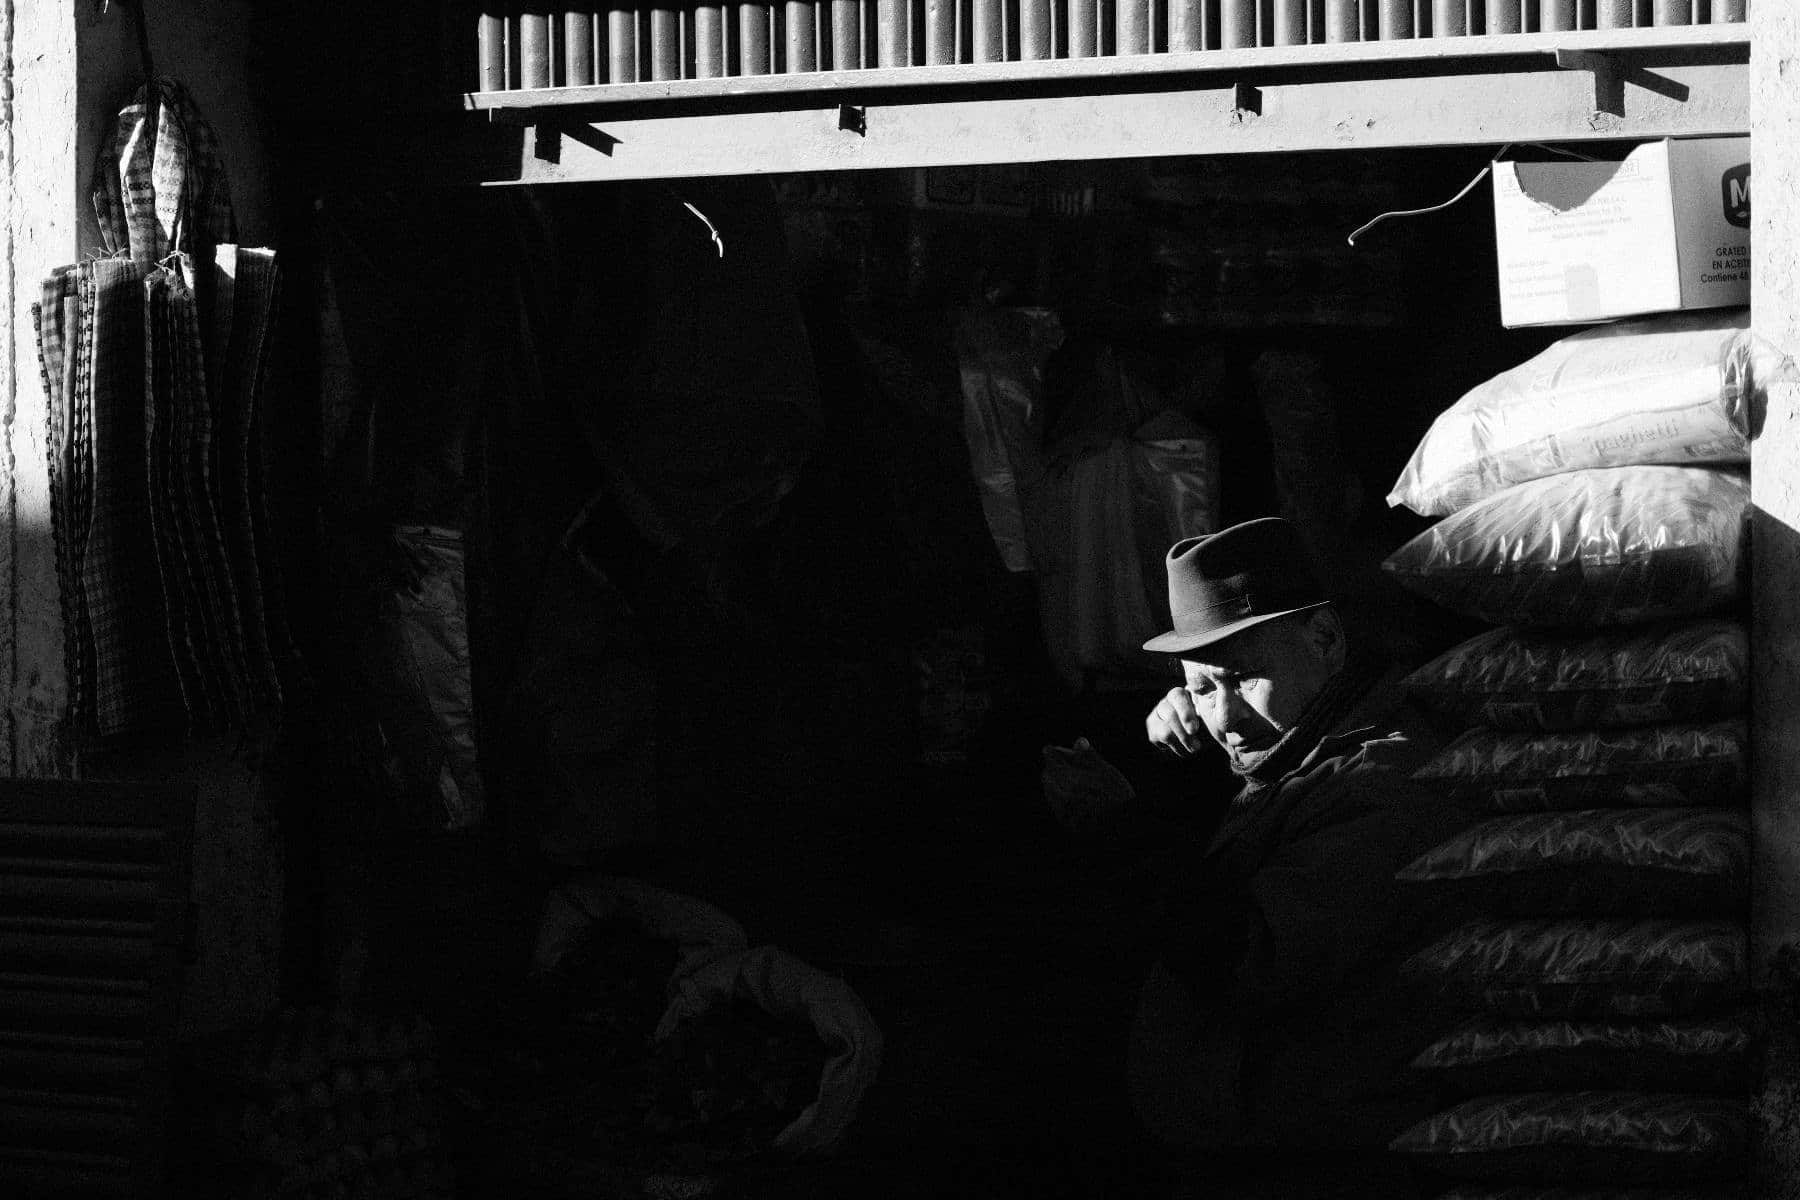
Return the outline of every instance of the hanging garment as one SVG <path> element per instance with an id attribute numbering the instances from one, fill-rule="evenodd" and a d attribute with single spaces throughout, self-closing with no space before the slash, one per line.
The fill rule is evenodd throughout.
<path id="1" fill-rule="evenodd" d="M 159 602 L 160 584 L 149 509 L 145 504 L 147 462 L 144 351 L 146 335 L 144 268 L 128 259 L 99 260 L 83 271 L 84 290 L 92 295 L 92 342 L 83 348 L 91 363 L 91 437 L 85 467 L 93 492 L 78 568 L 86 644 L 92 651 L 92 716 L 99 733 L 110 734 L 153 722 L 182 703 L 164 632 L 166 622 Z"/>
<path id="2" fill-rule="evenodd" d="M 282 695 L 276 660 L 291 652 L 291 639 L 282 607 L 279 566 L 266 532 L 270 525 L 264 482 L 264 424 L 257 404 L 265 385 L 280 283 L 273 250 L 220 245 L 215 256 L 208 387 L 215 431 L 212 465 L 229 568 L 237 596 L 248 687 L 256 704 L 278 706 Z"/>
<path id="3" fill-rule="evenodd" d="M 218 510 L 218 482 L 212 470 L 214 434 L 211 406 L 208 399 L 198 304 L 183 261 L 183 272 L 160 268 L 149 276 L 152 364 L 156 386 L 152 396 L 152 420 L 168 430 L 168 500 L 173 519 L 175 569 L 183 573 L 182 591 L 191 605 L 186 628 L 195 652 L 194 664 L 211 719 L 220 726 L 241 726 L 248 712 L 248 688 L 237 596 Z"/>
<path id="4" fill-rule="evenodd" d="M 72 266 L 57 269 L 41 286 L 41 300 L 32 306 L 42 382 L 47 402 L 47 480 L 50 494 L 51 528 L 64 641 L 64 668 L 70 714 L 78 720 L 83 709 L 80 647 L 86 643 L 81 635 L 80 588 L 76 585 L 78 556 L 72 494 L 72 422 L 79 351 L 80 305 L 77 269 Z"/>
<path id="5" fill-rule="evenodd" d="M 179 250 L 203 255 L 209 245 L 235 241 L 235 226 L 227 179 L 214 132 L 196 108 L 184 87 L 173 78 L 156 79 L 154 103 L 146 104 L 147 89 L 140 89 L 118 115 L 112 137 L 103 144 L 94 176 L 93 203 L 105 250 L 148 266 Z"/>
<path id="6" fill-rule="evenodd" d="M 278 280 L 272 251 L 235 247 L 228 189 L 213 134 L 178 83 L 160 80 L 148 105 L 142 92 L 122 112 L 96 172 L 92 199 L 109 256 L 56 270 L 45 283 L 33 313 L 46 398 L 53 537 L 64 626 L 71 726 L 78 736 L 251 727 L 280 704 L 276 654 L 289 648 L 267 602 L 261 487 L 258 400 L 263 387 Z"/>

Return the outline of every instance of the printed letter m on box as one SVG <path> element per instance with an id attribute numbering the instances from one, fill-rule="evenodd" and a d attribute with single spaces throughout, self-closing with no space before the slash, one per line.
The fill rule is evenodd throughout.
<path id="1" fill-rule="evenodd" d="M 1722 201 L 1725 218 L 1731 225 L 1742 228 L 1748 228 L 1750 223 L 1750 164 L 1742 164 L 1725 172 L 1721 178 Z"/>

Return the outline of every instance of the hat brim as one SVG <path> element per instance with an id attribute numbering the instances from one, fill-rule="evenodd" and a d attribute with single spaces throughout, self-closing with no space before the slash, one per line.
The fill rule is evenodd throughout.
<path id="1" fill-rule="evenodd" d="M 1253 627 L 1277 619 L 1326 607 L 1332 602 L 1327 600 L 1275 612 L 1252 615 L 1200 633 L 1183 634 L 1178 631 L 1170 631 L 1151 639 L 1143 644 L 1143 649 L 1152 652 L 1180 654 L 1217 643 Z"/>

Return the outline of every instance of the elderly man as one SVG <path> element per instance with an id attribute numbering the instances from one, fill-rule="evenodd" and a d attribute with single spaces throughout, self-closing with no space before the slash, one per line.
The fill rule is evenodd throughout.
<path id="1" fill-rule="evenodd" d="M 1223 750 L 1243 785 L 1209 844 L 1194 847 L 1166 889 L 1155 965 L 1142 991 L 1131 1040 L 1130 1081 L 1134 1105 L 1149 1128 L 1182 1156 L 1194 1194 L 1296 1196 L 1406 1195 L 1406 1176 L 1382 1151 L 1392 1137 L 1428 1110 L 1406 1064 L 1433 1035 L 1435 1024 L 1394 987 L 1393 969 L 1424 935 L 1425 917 L 1397 896 L 1394 872 L 1468 821 L 1411 783 L 1409 776 L 1442 742 L 1405 702 L 1394 676 L 1356 654 L 1334 609 L 1305 566 L 1300 540 L 1286 521 L 1265 518 L 1176 544 L 1166 556 L 1173 629 L 1145 644 L 1180 659 L 1186 684 L 1169 692 L 1146 719 L 1149 740 L 1178 756 L 1201 754 L 1208 741 Z"/>

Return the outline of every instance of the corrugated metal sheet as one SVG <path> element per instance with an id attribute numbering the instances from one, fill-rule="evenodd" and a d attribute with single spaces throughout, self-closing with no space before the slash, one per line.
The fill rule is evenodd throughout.
<path id="1" fill-rule="evenodd" d="M 577 9 L 498 2 L 477 21 L 477 92 L 487 92 L 853 70 L 1096 58 L 1321 44 L 1742 23 L 1749 0 L 783 0 L 717 4 L 645 0 L 631 5 Z"/>
<path id="2" fill-rule="evenodd" d="M 167 1128 L 171 1043 L 187 929 L 192 795 L 185 790 L 117 784 L 0 780 L 0 1193 L 9 1197 L 145 1196 L 158 1193 Z"/>

